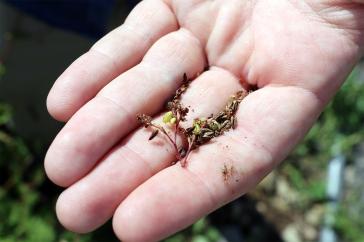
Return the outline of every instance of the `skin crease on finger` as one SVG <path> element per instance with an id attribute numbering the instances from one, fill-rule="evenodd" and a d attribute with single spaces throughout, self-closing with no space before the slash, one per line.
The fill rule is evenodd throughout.
<path id="1" fill-rule="evenodd" d="M 188 225 L 207 213 L 242 194 L 251 188 L 280 161 L 284 158 L 296 142 L 302 137 L 324 106 L 335 92 L 360 56 L 359 52 L 363 33 L 358 27 L 358 21 L 364 17 L 364 6 L 341 5 L 337 8 L 317 9 L 323 6 L 319 3 L 299 1 L 242 1 L 238 0 L 224 1 L 217 0 L 211 1 L 172 1 L 170 6 L 176 14 L 180 26 L 188 30 L 196 36 L 204 47 L 210 66 L 217 66 L 230 72 L 237 77 L 261 88 L 254 97 L 252 115 L 245 117 L 246 113 L 240 113 L 245 127 L 238 133 L 232 132 L 233 141 L 228 141 L 236 152 L 233 160 L 238 168 L 245 169 L 244 176 L 235 185 L 238 189 L 233 193 L 227 192 L 227 188 L 221 178 L 221 168 L 216 168 L 216 163 L 207 165 L 203 161 L 218 161 L 207 158 L 205 151 L 220 150 L 213 144 L 204 146 L 191 157 L 190 167 L 186 170 L 180 170 L 176 165 L 157 174 L 133 191 L 119 207 L 114 217 L 114 231 L 124 241 L 156 241 Z M 252 143 L 246 144 L 242 137 L 243 132 L 253 133 Z M 263 148 L 256 151 L 252 148 L 254 143 L 260 144 Z M 254 116 L 254 108 L 264 116 Z M 207 176 L 205 182 L 201 183 L 201 174 Z M 265 106 L 270 107 L 266 112 L 260 112 Z M 66 214 L 64 220 L 71 220 L 71 216 Z M 352 22 L 349 27 L 342 24 Z M 282 105 L 271 105 L 273 101 Z M 224 152 L 220 152 L 217 157 L 223 156 Z M 259 93 L 266 97 L 260 99 Z M 220 139 L 224 144 L 226 137 Z M 241 154 L 241 148 L 247 152 Z M 100 205 L 100 209 L 108 204 Z M 216 195 L 211 195 L 212 189 Z"/>

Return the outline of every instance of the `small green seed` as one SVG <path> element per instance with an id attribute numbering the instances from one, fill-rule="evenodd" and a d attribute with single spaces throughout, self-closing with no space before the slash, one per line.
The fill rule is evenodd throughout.
<path id="1" fill-rule="evenodd" d="M 167 124 L 168 123 L 170 122 L 172 118 L 174 118 L 173 114 L 170 110 L 169 112 L 165 113 L 163 117 L 163 122 Z"/>
<path id="2" fill-rule="evenodd" d="M 177 120 L 175 117 L 172 117 L 169 122 L 169 124 L 175 124 Z"/>
<path id="3" fill-rule="evenodd" d="M 209 126 L 212 130 L 216 130 L 215 131 L 220 129 L 221 127 L 221 126 L 217 121 L 213 120 L 209 125 Z"/>
<path id="4" fill-rule="evenodd" d="M 193 134 L 198 135 L 201 133 L 201 129 L 199 124 L 196 123 L 194 126 Z"/>

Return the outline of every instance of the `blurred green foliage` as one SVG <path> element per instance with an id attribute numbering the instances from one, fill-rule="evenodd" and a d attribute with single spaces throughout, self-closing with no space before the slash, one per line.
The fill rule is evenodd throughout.
<path id="1" fill-rule="evenodd" d="M 294 189 L 300 192 L 300 199 L 303 210 L 308 208 L 309 204 L 325 199 L 325 189 L 327 162 L 335 156 L 339 154 L 345 155 L 348 160 L 348 166 L 353 166 L 353 163 L 355 146 L 364 142 L 364 130 L 363 126 L 364 118 L 364 80 L 359 79 L 363 72 L 363 66 L 360 71 L 358 67 L 350 75 L 340 90 L 321 115 L 302 143 L 297 147 L 287 160 L 282 167 L 282 171 L 288 178 Z M 340 236 L 342 241 L 353 242 L 364 242 L 364 225 L 363 214 L 356 213 L 357 217 L 353 217 L 353 213 L 348 210 L 353 204 L 362 202 L 357 198 L 354 199 L 346 190 L 340 209 L 337 215 L 335 227 Z"/>
<path id="2" fill-rule="evenodd" d="M 4 74 L 5 76 L 6 70 L 6 69 L 4 65 L 0 62 L 0 79 Z"/>
<path id="3" fill-rule="evenodd" d="M 339 213 L 338 214 L 336 220 L 336 229 L 339 233 L 344 239 L 345 241 L 350 242 L 364 242 L 364 230 L 363 232 L 364 224 L 363 215 L 358 213 L 355 217 L 350 214 L 351 216 L 350 217 L 347 210 L 348 209 L 343 207 Z"/>
<path id="4" fill-rule="evenodd" d="M 56 219 L 54 209 L 55 200 L 59 191 L 51 184 L 46 179 L 43 169 L 42 159 L 43 154 L 36 155 L 38 152 L 29 149 L 24 140 L 16 135 L 12 127 L 12 110 L 10 106 L 0 102 L 0 242 L 51 242 L 55 241 L 68 242 L 105 241 L 103 233 L 82 236 L 66 231 L 59 225 Z M 106 233 L 109 241 L 117 241 L 112 236 L 110 228 Z"/>
<path id="5" fill-rule="evenodd" d="M 215 242 L 219 241 L 220 238 L 221 240 L 221 236 L 218 230 L 209 224 L 208 220 L 206 218 L 202 218 L 193 225 L 184 231 L 181 232 L 165 240 L 165 242 L 183 242 L 187 241 L 196 242 Z"/>
<path id="6" fill-rule="evenodd" d="M 0 242 L 46 242 L 57 241 L 68 242 L 115 241 L 110 228 L 104 231 L 81 236 L 65 231 L 57 222 L 53 207 L 59 190 L 50 184 L 45 177 L 42 162 L 43 151 L 32 150 L 14 131 L 12 127 L 12 115 L 13 111 L 10 106 L 4 103 L 0 103 Z M 362 126 L 364 118 L 364 82 L 358 80 L 359 71 L 355 70 L 339 92 L 320 117 L 305 139 L 295 150 L 284 164 L 279 169 L 279 174 L 285 176 L 291 185 L 300 195 L 298 207 L 304 210 L 309 204 L 325 199 L 325 176 L 327 161 L 337 154 L 342 153 L 351 158 L 356 144 L 364 141 L 364 130 Z M 181 242 L 185 241 L 200 242 L 211 242 L 218 241 L 221 237 L 217 229 L 210 225 L 208 218 L 200 220 L 188 229 L 165 240 L 165 242 Z M 364 225 L 361 217 L 355 218 L 350 217 L 345 208 L 349 202 L 344 200 L 343 207 L 337 217 L 336 227 L 344 241 L 357 242 L 364 242 Z"/>
<path id="7" fill-rule="evenodd" d="M 40 164 L 33 164 L 34 158 L 22 139 L 12 133 L 11 124 L 12 109 L 7 104 L 0 104 L 0 169 L 1 173 L 0 180 L 0 242 L 27 241 L 31 242 L 48 241 L 52 241 L 56 238 L 52 226 L 54 219 L 49 212 L 43 211 L 40 206 L 43 202 L 42 199 L 43 195 L 40 193 L 39 188 L 44 182 L 45 178 Z"/>

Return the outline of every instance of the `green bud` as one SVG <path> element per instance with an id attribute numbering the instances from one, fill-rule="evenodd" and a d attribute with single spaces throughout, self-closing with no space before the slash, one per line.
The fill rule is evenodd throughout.
<path id="1" fill-rule="evenodd" d="M 167 124 L 168 123 L 170 122 L 172 118 L 174 118 L 173 114 L 170 110 L 169 112 L 165 113 L 163 117 L 163 122 Z"/>
<path id="2" fill-rule="evenodd" d="M 194 126 L 193 134 L 198 135 L 201 133 L 201 129 L 199 124 L 195 123 Z"/>
<path id="3" fill-rule="evenodd" d="M 197 124 L 197 125 L 201 126 L 206 120 L 205 118 L 201 118 L 199 119 L 195 119 L 193 123 L 193 126 Z"/>
<path id="4" fill-rule="evenodd" d="M 215 131 L 220 129 L 221 126 L 217 121 L 213 120 L 209 125 L 210 128 Z"/>
<path id="5" fill-rule="evenodd" d="M 173 118 L 170 119 L 169 124 L 175 124 L 177 120 L 174 116 Z"/>

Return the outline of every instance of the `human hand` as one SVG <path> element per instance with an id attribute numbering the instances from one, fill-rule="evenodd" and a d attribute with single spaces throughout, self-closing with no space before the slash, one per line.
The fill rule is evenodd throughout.
<path id="1" fill-rule="evenodd" d="M 364 6 L 346 1 L 297 1 L 185 0 L 181 1 L 163 0 L 145 0 L 134 9 L 124 24 L 96 43 L 89 52 L 79 58 L 61 75 L 50 92 L 47 102 L 49 111 L 56 119 L 67 122 L 50 147 L 45 160 L 45 168 L 49 177 L 54 183 L 68 188 L 60 195 L 56 208 L 59 219 L 64 226 L 73 231 L 84 233 L 95 229 L 113 216 L 114 231 L 122 241 L 156 241 L 186 227 L 201 217 L 245 193 L 252 188 L 281 161 L 304 136 L 362 54 L 364 10 Z M 179 165 L 169 166 L 176 158 L 170 143 L 160 136 L 148 143 L 150 132 L 138 126 L 136 114 L 145 113 L 157 116 L 163 109 L 165 102 L 181 84 L 183 73 L 187 73 L 188 77 L 195 77 L 199 72 L 203 73 L 194 80 L 182 99 L 184 105 L 193 107 L 194 111 L 188 114 L 188 121 L 217 112 L 224 106 L 230 95 L 245 87 L 258 86 L 258 90 L 248 95 L 240 105 L 237 115 L 237 128 L 192 152 L 185 169 Z M 225 182 L 221 174 L 225 164 L 235 169 L 232 179 Z M 211 67 L 208 71 L 203 71 L 205 66 Z"/>

